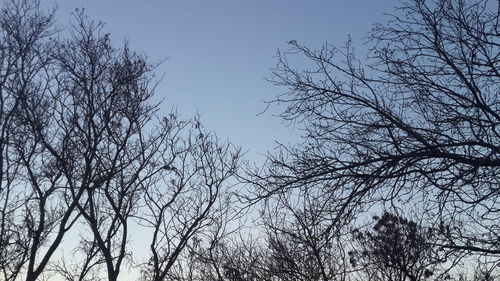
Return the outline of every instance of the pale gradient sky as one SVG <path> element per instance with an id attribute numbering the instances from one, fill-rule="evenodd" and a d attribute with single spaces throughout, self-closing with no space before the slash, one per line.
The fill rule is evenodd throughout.
<path id="1" fill-rule="evenodd" d="M 67 0 L 58 2 L 57 20 L 62 24 L 66 24 L 75 8 L 84 8 L 89 17 L 106 23 L 105 31 L 110 33 L 113 40 L 119 44 L 125 39 L 129 40 L 132 48 L 148 55 L 152 61 L 167 59 L 158 69 L 158 74 L 166 76 L 157 89 L 158 97 L 165 97 L 164 109 L 166 113 L 174 106 L 182 116 L 189 117 L 198 112 L 202 114 L 206 128 L 215 130 L 219 136 L 241 146 L 251 159 L 263 159 L 257 154 L 264 154 L 275 146 L 273 141 L 294 142 L 297 132 L 283 126 L 280 120 L 271 116 L 277 113 L 276 109 L 257 116 L 265 107 L 264 101 L 284 91 L 265 81 L 276 62 L 276 51 L 289 49 L 287 42 L 293 39 L 310 47 L 319 47 L 326 42 L 341 46 L 349 34 L 360 46 L 361 38 L 370 30 L 372 23 L 384 21 L 383 13 L 391 12 L 400 2 L 395 0 L 315 0 L 311 1 L 287 0 L 192 0 L 161 1 L 115 0 Z M 55 0 L 42 0 L 43 5 L 49 7 L 54 6 Z"/>

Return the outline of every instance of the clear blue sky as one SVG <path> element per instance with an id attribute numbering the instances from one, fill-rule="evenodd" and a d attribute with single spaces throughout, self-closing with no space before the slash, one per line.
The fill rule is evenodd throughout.
<path id="1" fill-rule="evenodd" d="M 310 47 L 318 47 L 327 42 L 340 46 L 350 34 L 355 43 L 359 43 L 373 23 L 386 20 L 382 13 L 391 12 L 399 2 L 395 0 L 301 0 L 178 0 L 174 1 L 102 0 L 58 1 L 57 19 L 60 23 L 66 24 L 75 8 L 84 8 L 89 17 L 106 22 L 105 31 L 110 33 L 113 40 L 118 43 L 128 38 L 133 49 L 146 53 L 152 61 L 167 59 L 158 70 L 158 74 L 166 74 L 157 91 L 158 96 L 165 98 L 164 108 L 166 113 L 175 105 L 181 115 L 189 117 L 198 111 L 202 115 L 206 128 L 212 129 L 223 138 L 227 138 L 247 151 L 250 159 L 258 159 L 257 155 L 273 148 L 275 139 L 286 143 L 296 141 L 297 132 L 283 126 L 278 118 L 272 117 L 277 110 L 273 109 L 265 114 L 257 116 L 265 107 L 264 101 L 285 90 L 273 86 L 263 79 L 270 75 L 270 70 L 276 63 L 276 49 L 288 50 L 286 42 L 293 39 Z M 55 4 L 55 0 L 42 0 L 43 5 L 49 7 Z"/>

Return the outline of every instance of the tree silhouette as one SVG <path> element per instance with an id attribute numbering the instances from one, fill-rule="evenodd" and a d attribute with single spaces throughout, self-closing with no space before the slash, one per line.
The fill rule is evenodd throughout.
<path id="1" fill-rule="evenodd" d="M 329 208 L 331 228 L 344 225 L 368 208 L 375 205 L 404 209 L 407 204 L 413 204 L 428 223 L 440 226 L 442 249 L 462 257 L 466 254 L 483 255 L 500 261 L 499 210 L 500 134 L 498 130 L 500 119 L 499 81 L 498 8 L 495 1 L 437 1 L 405 1 L 388 23 L 375 25 L 367 38 L 371 48 L 365 63 L 357 59 L 351 41 L 343 49 L 326 44 L 319 50 L 310 49 L 294 41 L 290 41 L 291 52 L 279 52 L 279 60 L 271 78 L 272 83 L 287 90 L 271 102 L 285 106 L 280 117 L 301 127 L 304 133 L 304 143 L 293 146 L 284 145 L 268 159 L 266 173 L 255 173 L 256 201 L 303 189 L 316 189 L 325 196 L 318 197 Z"/>
<path id="2" fill-rule="evenodd" d="M 441 273 L 437 272 L 439 264 L 447 261 L 437 257 L 434 247 L 434 243 L 438 234 L 433 228 L 425 228 L 410 220 L 386 212 L 380 217 L 374 216 L 375 223 L 373 230 L 367 231 L 354 230 L 354 236 L 359 245 L 357 252 L 351 252 L 351 262 L 355 267 L 357 263 L 362 263 L 362 266 L 366 268 L 367 274 L 371 275 L 373 280 L 376 276 L 381 280 L 430 280 L 435 278 Z"/>
<path id="3" fill-rule="evenodd" d="M 67 38 L 55 28 L 53 14 L 44 15 L 37 0 L 8 0 L 3 7 L 0 20 L 1 43 L 0 54 L 0 152 L 0 268 L 3 280 L 39 280 L 51 272 L 70 280 L 117 280 L 126 265 L 143 266 L 131 252 L 132 225 L 142 225 L 142 235 L 151 235 L 150 254 L 155 266 L 152 270 L 155 280 L 162 280 L 192 237 L 207 226 L 211 218 L 224 210 L 230 200 L 228 181 L 235 175 L 240 156 L 239 149 L 221 141 L 213 133 L 205 131 L 198 118 L 183 120 L 174 112 L 166 116 L 158 115 L 159 103 L 154 101 L 156 81 L 154 75 L 155 65 L 150 63 L 145 56 L 130 50 L 126 42 L 120 49 L 112 46 L 109 34 L 103 33 L 103 24 L 89 19 L 82 12 L 77 10 Z M 61 244 L 67 236 L 80 241 L 71 252 L 73 259 L 62 257 Z"/>

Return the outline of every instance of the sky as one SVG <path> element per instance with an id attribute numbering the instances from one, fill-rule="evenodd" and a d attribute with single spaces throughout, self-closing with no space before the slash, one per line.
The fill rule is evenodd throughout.
<path id="1" fill-rule="evenodd" d="M 259 163 L 265 159 L 264 155 L 276 146 L 276 141 L 283 143 L 294 143 L 300 141 L 297 129 L 285 126 L 278 117 L 272 116 L 279 113 L 279 108 L 273 107 L 261 114 L 266 107 L 266 101 L 285 91 L 266 81 L 277 62 L 276 54 L 278 50 L 286 51 L 290 49 L 287 42 L 294 40 L 311 48 L 319 48 L 327 42 L 340 47 L 350 35 L 358 51 L 366 49 L 362 40 L 374 23 L 383 22 L 388 18 L 383 13 L 390 13 L 400 1 L 394 0 L 205 0 L 141 0 L 69 0 L 56 2 L 52 0 L 41 0 L 42 5 L 48 9 L 57 5 L 56 19 L 59 24 L 66 25 L 75 9 L 84 8 L 89 18 L 102 21 L 106 24 L 104 31 L 109 33 L 117 46 L 128 39 L 131 48 L 146 55 L 154 62 L 165 61 L 155 70 L 158 77 L 164 77 L 156 89 L 158 99 L 165 99 L 160 110 L 167 115 L 174 107 L 179 114 L 187 118 L 197 113 L 201 114 L 205 128 L 216 132 L 218 136 L 239 146 L 245 151 L 247 159 Z M 120 280 L 131 280 L 135 278 L 133 273 L 121 275 Z M 134 237 L 138 245 L 141 237 Z"/>
<path id="2" fill-rule="evenodd" d="M 129 0 L 68 0 L 64 1 L 40 0 L 46 8 L 57 6 L 56 18 L 60 24 L 67 24 L 74 10 L 84 8 L 86 13 L 91 19 L 103 21 L 106 25 L 104 31 L 109 32 L 113 41 L 119 46 L 126 39 L 132 48 L 146 55 L 154 62 L 165 60 L 157 69 L 157 75 L 164 77 L 157 89 L 157 97 L 165 99 L 161 109 L 166 115 L 174 107 L 181 116 L 190 117 L 197 113 L 201 114 L 205 128 L 216 132 L 219 137 L 242 147 L 250 160 L 261 161 L 266 153 L 276 147 L 276 141 L 287 143 L 297 142 L 299 133 L 295 128 L 285 126 L 278 117 L 272 117 L 279 113 L 279 108 L 273 107 L 259 115 L 266 107 L 266 101 L 285 91 L 266 81 L 277 62 L 276 50 L 289 51 L 288 41 L 295 40 L 311 48 L 318 48 L 327 43 L 341 46 L 350 34 L 358 50 L 363 50 L 362 39 L 370 29 L 373 23 L 382 22 L 387 18 L 382 14 L 391 12 L 400 2 L 395 0 L 316 0 L 312 1 L 286 0 L 180 0 L 170 1 L 149 0 L 145 1 Z"/>

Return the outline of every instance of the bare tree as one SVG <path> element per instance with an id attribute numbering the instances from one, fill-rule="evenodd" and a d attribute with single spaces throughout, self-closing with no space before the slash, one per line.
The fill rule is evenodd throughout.
<path id="1" fill-rule="evenodd" d="M 264 214 L 264 229 L 267 240 L 265 245 L 269 255 L 265 263 L 268 271 L 279 280 L 344 280 L 349 269 L 346 254 L 346 250 L 349 244 L 348 240 L 343 240 L 342 229 L 338 227 L 332 228 L 330 223 L 333 218 L 329 205 L 334 203 L 329 201 L 319 189 L 302 189 L 280 194 L 273 200 L 267 202 Z"/>
<path id="2" fill-rule="evenodd" d="M 99 281 L 104 279 L 101 273 L 104 269 L 105 259 L 99 254 L 99 250 L 95 237 L 93 241 L 88 241 L 88 238 L 81 237 L 79 245 L 70 252 L 71 256 L 65 255 L 63 254 L 60 260 L 52 263 L 50 268 L 47 271 L 55 272 L 56 273 L 65 280 L 70 281 Z"/>
<path id="3" fill-rule="evenodd" d="M 154 101 L 155 87 L 154 64 L 149 63 L 146 57 L 130 50 L 126 44 L 121 48 L 112 47 L 109 34 L 103 33 L 103 24 L 88 19 L 82 11 L 76 11 L 67 40 L 53 28 L 53 12 L 45 16 L 36 0 L 9 0 L 2 11 L 1 26 L 2 37 L 0 75 L 1 102 L 0 107 L 0 175 L 1 179 L 0 194 L 0 267 L 3 280 L 38 280 L 50 274 L 56 274 L 68 280 L 117 280 L 125 267 L 141 257 L 133 257 L 130 246 L 132 224 L 144 224 L 144 232 L 152 235 L 151 250 L 154 262 L 154 280 L 163 280 L 184 249 L 187 242 L 230 204 L 230 180 L 236 172 L 240 156 L 239 150 L 203 129 L 198 119 L 182 121 L 175 112 L 165 117 L 158 115 L 159 103 Z M 72 251 L 73 258 L 60 261 L 62 240 L 69 235 L 81 239 Z"/>
<path id="4" fill-rule="evenodd" d="M 191 281 L 206 280 L 220 281 L 229 280 L 270 280 L 269 276 L 264 266 L 266 258 L 265 251 L 261 245 L 260 240 L 253 237 L 255 234 L 255 229 L 241 223 L 241 219 L 245 212 L 241 212 L 240 206 L 232 204 L 219 209 L 207 222 L 207 227 L 196 233 L 193 237 L 185 246 L 187 249 L 177 260 L 167 275 L 170 280 L 187 280 Z"/>
<path id="5" fill-rule="evenodd" d="M 444 238 L 439 242 L 443 248 L 456 253 L 486 255 L 500 262 L 499 209 L 500 137 L 498 126 L 500 121 L 499 76 L 498 68 L 499 62 L 498 1 L 405 1 L 387 24 L 375 25 L 368 38 L 372 47 L 365 67 L 354 55 L 352 44 L 348 42 L 344 50 L 327 45 L 318 50 L 312 50 L 294 41 L 289 42 L 294 51 L 279 54 L 279 61 L 270 81 L 288 90 L 273 101 L 286 107 L 280 117 L 303 127 L 305 143 L 295 146 L 282 146 L 280 151 L 269 157 L 267 172 L 256 177 L 257 199 L 268 198 L 294 190 L 317 189 L 328 195 L 331 218 L 329 223 L 334 227 L 344 225 L 356 214 L 376 204 L 398 209 L 406 204 L 418 204 L 428 224 L 442 225 L 441 230 Z M 299 70 L 292 63 L 298 54 L 304 59 Z"/>
<path id="6" fill-rule="evenodd" d="M 49 160 L 40 160 L 42 154 L 38 140 L 26 134 L 28 128 L 23 112 L 28 101 L 38 100 L 35 92 L 45 91 L 48 81 L 42 78 L 50 59 L 46 54 L 51 45 L 48 39 L 55 32 L 52 26 L 53 20 L 53 13 L 45 15 L 38 10 L 38 3 L 34 1 L 7 1 L 1 10 L 0 19 L 1 44 L 0 51 L 0 164 L 0 267 L 3 280 L 16 280 L 27 266 L 28 276 L 42 268 L 52 253 L 50 249 L 44 253 L 38 253 L 39 249 L 47 243 L 47 237 L 54 227 L 55 217 L 49 216 L 45 209 L 50 207 L 50 202 L 53 197 L 58 175 L 48 175 L 41 164 L 49 164 Z M 45 105 L 41 103 L 39 109 L 43 110 Z M 34 164 L 31 170 L 26 165 Z M 35 265 L 35 261 L 40 261 L 39 266 Z M 35 164 L 37 158 L 41 161 Z"/>
<path id="7" fill-rule="evenodd" d="M 203 238 L 192 248 L 195 256 L 184 268 L 194 268 L 194 279 L 188 278 L 183 280 L 323 280 L 346 280 L 348 273 L 352 270 L 348 262 L 346 247 L 349 242 L 341 236 L 338 229 L 330 229 L 328 209 L 315 195 L 305 191 L 298 194 L 288 194 L 272 202 L 268 202 L 267 209 L 257 223 L 249 229 L 239 229 L 235 232 L 228 235 L 220 235 L 225 231 L 220 231 L 207 237 L 206 231 L 201 237 L 208 238 L 209 243 L 202 243 Z"/>
<path id="8" fill-rule="evenodd" d="M 200 238 L 196 244 L 191 246 L 191 258 L 188 262 L 183 264 L 183 269 L 190 269 L 192 273 L 189 278 L 179 278 L 174 280 L 199 280 L 228 281 L 246 281 L 269 280 L 278 280 L 276 276 L 270 269 L 270 251 L 265 245 L 260 237 L 255 237 L 253 231 L 249 229 L 245 230 L 239 228 L 238 231 L 219 237 L 213 236 L 207 237 L 205 232 L 203 237 L 208 238 L 205 242 Z"/>
<path id="9" fill-rule="evenodd" d="M 191 239 L 202 236 L 204 231 L 209 231 L 211 227 L 227 223 L 227 213 L 231 212 L 232 196 L 226 182 L 236 174 L 240 156 L 238 151 L 231 148 L 231 144 L 224 144 L 214 135 L 203 131 L 198 120 L 186 123 L 174 120 L 166 120 L 167 126 L 174 125 L 178 126 L 173 132 L 166 146 L 168 150 L 162 156 L 167 164 L 163 167 L 166 175 L 161 177 L 160 181 L 148 188 L 144 193 L 144 203 L 147 207 L 140 217 L 143 224 L 153 229 L 150 245 L 151 257 L 143 271 L 147 280 L 163 281 L 173 273 L 171 269 L 176 265 L 185 266 L 179 258 Z M 179 130 L 187 128 L 188 136 L 180 135 Z"/>

